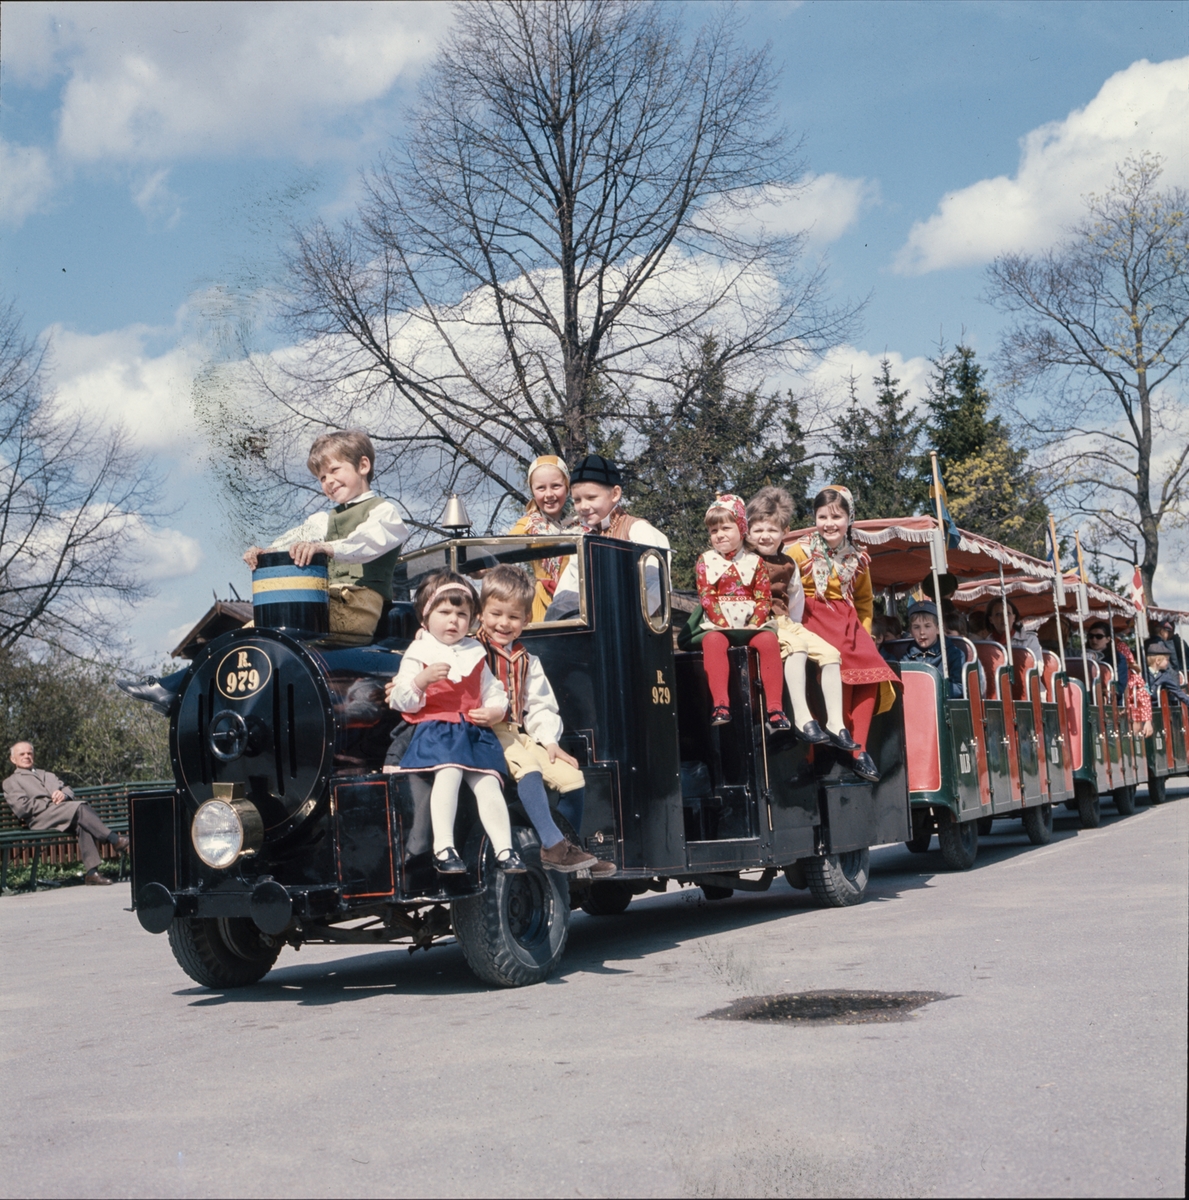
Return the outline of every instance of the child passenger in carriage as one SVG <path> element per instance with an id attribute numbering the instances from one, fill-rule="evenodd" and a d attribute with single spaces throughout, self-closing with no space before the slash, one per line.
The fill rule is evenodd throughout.
<path id="1" fill-rule="evenodd" d="M 941 647 L 941 636 L 936 605 L 929 601 L 918 601 L 910 606 L 907 615 L 914 643 L 901 658 L 902 662 L 924 662 L 942 673 Z M 945 637 L 946 666 L 948 673 L 949 694 L 953 698 L 960 698 L 962 694 L 961 682 L 965 668 L 966 656 L 962 646 L 953 638 Z"/>
<path id="2" fill-rule="evenodd" d="M 508 535 L 560 535 L 578 530 L 580 526 L 576 517 L 566 518 L 565 511 L 570 491 L 570 471 L 564 460 L 555 455 L 541 455 L 528 467 L 527 480 L 530 496 L 525 512 L 508 531 Z M 534 622 L 542 621 L 553 598 L 562 575 L 569 562 L 569 556 L 539 558 L 532 563 L 536 582 L 530 619 Z"/>
<path id="3" fill-rule="evenodd" d="M 615 873 L 614 864 L 600 861 L 566 839 L 552 817 L 545 785 L 560 793 L 558 809 L 577 834 L 581 833 L 585 780 L 577 761 L 558 746 L 563 726 L 556 697 L 539 658 L 517 641 L 532 612 L 535 590 L 533 581 L 521 570 L 502 563 L 483 574 L 479 638 L 487 650 L 488 665 L 508 694 L 508 710 L 492 728 L 504 752 L 508 772 L 516 782 L 519 798 L 541 841 L 541 865 L 566 874 L 588 868 L 593 878 Z"/>
<path id="4" fill-rule="evenodd" d="M 870 634 L 874 611 L 868 556 L 855 548 L 848 537 L 854 512 L 853 498 L 847 488 L 836 485 L 820 490 L 813 502 L 816 531 L 787 550 L 799 569 L 806 596 L 804 625 L 841 651 L 841 670 L 846 718 L 855 742 L 854 771 L 861 777 L 876 782 L 880 773 L 865 745 L 883 686 L 900 682 L 893 668 L 880 656 Z"/>
<path id="5" fill-rule="evenodd" d="M 783 489 L 770 486 L 760 490 L 747 506 L 748 544 L 758 552 L 768 571 L 771 587 L 773 618 L 784 664 L 784 672 L 793 708 L 794 723 L 799 734 L 810 743 L 834 742 L 844 749 L 854 749 L 843 719 L 842 710 L 841 653 L 802 624 L 805 596 L 799 572 L 782 548 L 794 507 L 791 496 Z M 826 709 L 826 731 L 813 718 L 806 696 L 806 664 L 809 659 L 817 665 Z"/>
<path id="6" fill-rule="evenodd" d="M 699 627 L 692 637 L 692 643 L 700 646 L 711 695 L 713 725 L 723 725 L 732 721 L 729 698 L 730 666 L 728 652 L 729 646 L 749 643 L 758 651 L 768 727 L 773 731 L 789 730 L 790 723 L 783 710 L 783 678 L 780 646 L 772 618 L 772 592 L 768 567 L 759 555 L 743 546 L 749 527 L 743 500 L 732 494 L 720 494 L 707 511 L 705 521 L 712 548 L 698 557 L 695 570 L 701 609 Z"/>

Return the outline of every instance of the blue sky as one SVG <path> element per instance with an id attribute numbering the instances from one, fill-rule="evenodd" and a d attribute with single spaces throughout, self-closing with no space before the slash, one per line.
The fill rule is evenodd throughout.
<path id="1" fill-rule="evenodd" d="M 15 298 L 30 331 L 51 333 L 62 399 L 128 423 L 166 478 L 170 532 L 147 541 L 143 552 L 157 595 L 135 610 L 129 628 L 142 655 L 157 659 L 231 580 L 245 593 L 248 581 L 209 476 L 190 406 L 190 380 L 210 352 L 208 316 L 220 294 L 246 294 L 278 277 L 278 248 L 288 220 L 350 213 L 362 171 L 401 129 L 402 112 L 451 17 L 447 6 L 426 4 L 4 4 L 0 61 L 0 262 L 5 296 Z M 885 351 L 917 393 L 939 338 L 964 336 L 986 358 L 994 351 L 1001 320 L 981 299 L 985 263 L 1003 250 L 1044 248 L 1078 215 L 1081 195 L 1108 187 L 1115 162 L 1144 147 L 1166 155 L 1166 181 L 1189 186 L 1189 6 L 1185 3 L 851 3 L 753 3 L 738 7 L 745 38 L 770 45 L 783 70 L 778 99 L 786 125 L 802 137 L 811 186 L 789 220 L 812 227 L 812 252 L 827 255 L 836 297 L 871 296 L 859 335 L 817 371 L 821 381 L 835 382 L 850 369 L 868 377 Z M 1161 602 L 1189 607 L 1189 582 L 1170 538 L 1159 578 Z"/>

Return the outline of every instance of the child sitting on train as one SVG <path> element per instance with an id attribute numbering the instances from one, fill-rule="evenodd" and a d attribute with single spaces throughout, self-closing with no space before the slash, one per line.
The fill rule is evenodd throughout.
<path id="1" fill-rule="evenodd" d="M 751 643 L 759 656 L 768 728 L 774 732 L 792 728 L 783 710 L 783 678 L 780 645 L 772 618 L 772 590 L 767 566 L 760 556 L 743 545 L 748 529 L 745 504 L 738 496 L 720 493 L 704 515 L 712 548 L 697 558 L 695 573 L 701 607 L 691 617 L 689 641 L 703 651 L 703 663 L 711 695 L 711 725 L 724 725 L 731 721 L 728 647 Z"/>
<path id="2" fill-rule="evenodd" d="M 853 750 L 854 744 L 843 720 L 842 710 L 841 653 L 802 624 L 805 596 L 799 573 L 782 548 L 794 508 L 791 496 L 784 489 L 769 486 L 760 490 L 747 506 L 747 544 L 757 551 L 769 574 L 775 629 L 784 662 L 784 673 L 793 709 L 795 729 L 804 739 L 812 743 L 833 742 L 842 749 Z M 813 717 L 806 695 L 807 662 L 810 658 L 817 665 L 826 711 L 826 730 Z"/>
<path id="3" fill-rule="evenodd" d="M 901 662 L 924 662 L 942 673 L 941 646 L 941 636 L 936 605 L 929 600 L 915 601 L 909 608 L 907 614 L 910 630 L 914 644 L 902 655 Z M 965 668 L 966 656 L 961 644 L 953 638 L 946 636 L 945 641 L 946 665 L 948 669 L 949 694 L 953 698 L 960 698 L 962 694 L 962 679 Z"/>
<path id="4" fill-rule="evenodd" d="M 413 605 L 422 628 L 405 652 L 389 693 L 389 705 L 416 727 L 394 773 L 433 773 L 430 802 L 434 867 L 442 874 L 464 874 L 467 866 L 453 844 L 459 789 L 464 781 L 474 793 L 481 822 L 491 842 L 498 867 L 515 875 L 527 871 L 512 843 L 511 826 L 501 783 L 507 769 L 503 748 L 491 727 L 506 716 L 508 693 L 488 665 L 485 646 L 467 634 L 475 616 L 476 596 L 465 577 L 446 570 L 429 573 L 418 586 Z"/>
<path id="5" fill-rule="evenodd" d="M 1172 668 L 1173 650 L 1167 642 L 1155 641 L 1149 642 L 1146 648 L 1147 662 L 1149 670 L 1149 690 L 1152 698 L 1157 699 L 1160 691 L 1167 691 L 1171 697 L 1183 704 L 1189 704 L 1189 695 L 1182 686 L 1178 673 Z"/>
<path id="6" fill-rule="evenodd" d="M 376 451 L 370 438 L 361 430 L 339 430 L 319 436 L 312 445 L 306 464 L 334 508 L 314 514 L 303 523 L 281 535 L 265 548 L 251 546 L 242 558 L 255 571 L 261 552 L 287 550 L 296 566 L 306 567 L 318 552 L 328 556 L 330 634 L 335 641 L 351 644 L 366 644 L 372 640 L 385 603 L 391 603 L 393 571 L 408 530 L 396 505 L 372 491 Z"/>
<path id="7" fill-rule="evenodd" d="M 614 462 L 598 454 L 589 454 L 575 466 L 570 479 L 570 496 L 584 532 L 599 534 L 661 549 L 667 554 L 670 548 L 667 537 L 644 519 L 630 515 L 622 507 L 622 474 Z M 554 593 L 554 600 L 545 619 L 555 620 L 577 615 L 579 582 L 577 561 L 572 557 L 561 575 Z M 661 604 L 660 581 L 653 570 L 646 575 L 650 611 L 655 611 Z"/>
<path id="8" fill-rule="evenodd" d="M 564 836 L 551 815 L 546 786 L 560 793 L 558 809 L 579 836 L 582 824 L 585 779 L 576 760 L 558 746 L 563 727 L 558 703 L 539 658 L 517 641 L 531 615 L 536 590 L 533 579 L 518 568 L 503 563 L 483 573 L 478 640 L 486 647 L 488 666 L 508 694 L 508 709 L 491 728 L 502 747 L 508 772 L 516 782 L 519 798 L 541 841 L 541 865 L 565 874 L 588 868 L 593 878 L 615 873 L 615 867 L 580 849 Z"/>
<path id="9" fill-rule="evenodd" d="M 841 651 L 844 712 L 856 746 L 853 769 L 861 778 L 874 782 L 880 778 L 880 772 L 865 743 L 878 706 L 888 708 L 895 697 L 885 694 L 900 679 L 891 666 L 883 660 L 870 636 L 874 608 L 869 556 L 854 547 L 849 535 L 854 516 L 854 501 L 848 489 L 835 485 L 822 489 L 812 501 L 816 531 L 791 546 L 787 552 L 798 566 L 807 598 L 803 624 Z"/>
<path id="10" fill-rule="evenodd" d="M 530 465 L 526 474 L 530 497 L 525 512 L 507 532 L 511 535 L 560 535 L 576 531 L 581 527 L 576 517 L 565 518 L 565 509 L 569 498 L 570 472 L 564 460 L 555 455 L 540 455 Z M 536 584 L 531 617 L 532 622 L 542 621 L 552 601 L 562 574 L 569 562 L 568 556 L 538 558 L 532 563 Z"/>

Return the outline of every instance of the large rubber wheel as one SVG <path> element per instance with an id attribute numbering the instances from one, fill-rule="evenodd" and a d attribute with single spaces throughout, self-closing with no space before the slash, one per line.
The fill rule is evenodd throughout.
<path id="1" fill-rule="evenodd" d="M 932 832 L 928 832 L 912 838 L 904 843 L 907 849 L 914 854 L 923 854 L 928 852 L 930 848 L 932 840 Z"/>
<path id="2" fill-rule="evenodd" d="M 508 988 L 540 983 L 558 966 L 567 940 L 570 908 L 568 880 L 563 873 L 545 870 L 540 864 L 540 843 L 534 831 L 516 826 L 512 829 L 514 845 L 528 869 L 526 874 L 508 875 L 499 869 L 489 848 L 485 875 L 488 884 L 482 893 L 453 902 L 452 921 L 456 938 L 472 971 L 484 982 Z"/>
<path id="3" fill-rule="evenodd" d="M 992 831 L 994 817 L 989 816 L 987 817 L 979 818 L 977 822 L 977 829 L 980 837 L 989 835 Z"/>
<path id="4" fill-rule="evenodd" d="M 1023 809 L 1022 818 L 1024 830 L 1031 844 L 1036 845 L 1042 845 L 1051 842 L 1053 834 L 1053 816 L 1051 804 L 1047 803 L 1037 806 Z"/>
<path id="5" fill-rule="evenodd" d="M 865 848 L 838 855 L 817 856 L 799 861 L 805 866 L 806 879 L 812 894 L 818 903 L 826 907 L 845 907 L 860 903 L 864 898 L 869 876 L 870 859 L 869 850 Z"/>
<path id="6" fill-rule="evenodd" d="M 1167 798 L 1166 783 L 1166 779 L 1150 776 L 1148 782 L 1148 789 L 1149 803 L 1152 805 L 1157 805 L 1165 803 Z"/>
<path id="7" fill-rule="evenodd" d="M 1134 786 L 1125 786 L 1113 790 L 1112 795 L 1117 811 L 1121 816 L 1129 816 L 1134 814 L 1136 810 Z"/>
<path id="8" fill-rule="evenodd" d="M 1079 818 L 1083 828 L 1090 829 L 1098 828 L 1101 823 L 1101 808 L 1099 796 L 1095 786 L 1084 780 L 1078 780 L 1075 784 Z"/>
<path id="9" fill-rule="evenodd" d="M 177 961 L 188 976 L 203 986 L 218 989 L 243 987 L 258 982 L 273 966 L 280 952 L 280 943 L 266 944 L 264 936 L 249 918 L 175 918 L 168 928 L 168 940 Z"/>
<path id="10" fill-rule="evenodd" d="M 977 819 L 959 822 L 951 818 L 939 824 L 938 833 L 939 846 L 946 865 L 952 869 L 959 870 L 969 869 L 974 863 L 977 856 L 979 837 Z"/>
<path id="11" fill-rule="evenodd" d="M 588 914 L 594 916 L 611 916 L 618 915 L 625 911 L 633 898 L 634 893 L 626 883 L 616 880 L 604 880 L 592 883 L 585 898 L 581 901 L 581 908 Z"/>

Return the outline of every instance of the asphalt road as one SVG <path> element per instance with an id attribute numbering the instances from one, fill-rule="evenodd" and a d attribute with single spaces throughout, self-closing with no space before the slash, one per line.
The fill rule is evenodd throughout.
<path id="1" fill-rule="evenodd" d="M 1180 801 L 1121 820 L 1109 812 L 1100 831 L 1082 832 L 1062 809 L 1053 844 L 1031 849 L 1014 821 L 984 841 L 974 870 L 948 874 L 936 850 L 923 858 L 894 847 L 876 851 L 869 902 L 850 910 L 823 911 L 779 881 L 768 894 L 707 903 L 692 891 L 637 899 L 620 918 L 576 917 L 561 975 L 537 988 L 501 992 L 478 986 L 453 945 L 425 953 L 316 947 L 286 952 L 261 986 L 238 993 L 214 994 L 192 985 L 175 965 L 165 940 L 144 933 L 130 913 L 127 885 L 0 898 L 4 1196 L 455 1195 L 1185 1195 L 1189 789 Z M 741 996 L 832 988 L 936 991 L 948 995 L 902 1023 L 812 1026 L 699 1019 Z"/>

